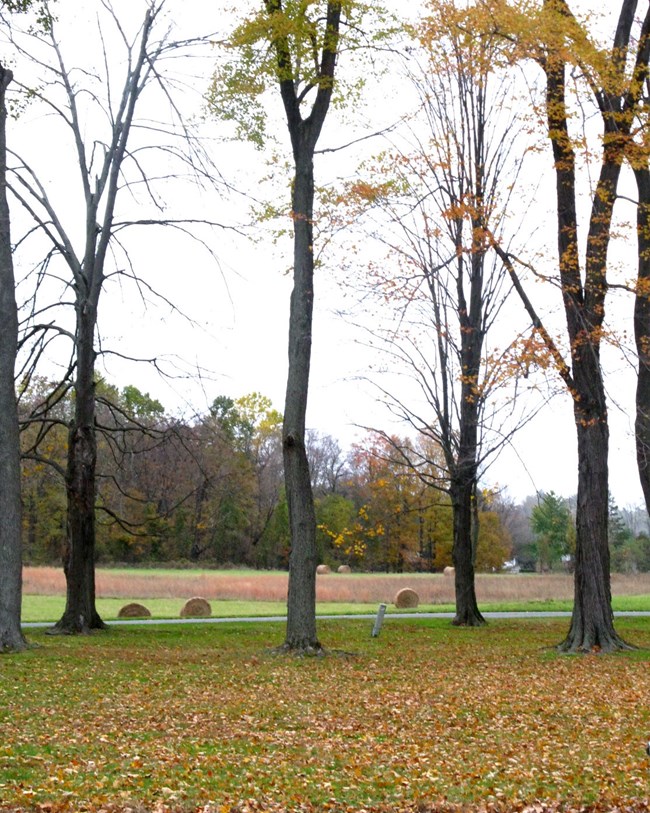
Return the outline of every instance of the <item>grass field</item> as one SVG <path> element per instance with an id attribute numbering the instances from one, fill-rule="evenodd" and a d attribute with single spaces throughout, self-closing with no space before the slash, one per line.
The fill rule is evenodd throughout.
<path id="1" fill-rule="evenodd" d="M 287 574 L 282 572 L 113 569 L 97 570 L 98 609 L 104 619 L 115 619 L 119 610 L 127 601 L 137 601 L 146 605 L 156 619 L 177 617 L 185 600 L 198 594 L 210 600 L 213 615 L 218 617 L 283 615 L 286 610 Z M 398 590 L 406 586 L 413 587 L 420 594 L 420 611 L 452 611 L 454 606 L 454 579 L 438 574 L 352 574 L 346 575 L 330 574 L 317 579 L 317 613 L 322 614 L 372 613 L 376 611 L 378 603 L 385 602 L 390 606 Z M 477 579 L 477 595 L 482 608 L 488 610 L 571 610 L 574 580 L 567 574 L 529 575 L 478 574 Z M 25 568 L 23 621 L 53 622 L 60 617 L 64 607 L 65 583 L 61 568 Z M 650 610 L 650 574 L 632 575 L 614 574 L 612 578 L 613 603 L 615 610 Z"/>
<path id="2" fill-rule="evenodd" d="M 275 656 L 269 648 L 282 641 L 282 624 L 161 626 L 112 628 L 110 632 L 73 638 L 49 638 L 37 630 L 29 637 L 37 646 L 22 654 L 0 658 L 0 805 L 44 813 L 91 811 L 242 813 L 246 811 L 446 811 L 456 805 L 465 811 L 558 810 L 647 810 L 649 763 L 644 747 L 650 728 L 650 654 L 646 649 L 612 656 L 559 656 L 552 648 L 566 633 L 566 621 L 497 621 L 482 629 L 455 629 L 442 620 L 387 620 L 379 638 L 371 639 L 369 621 L 321 621 L 319 628 L 323 644 L 340 653 L 324 658 L 297 659 Z M 616 626 L 630 642 L 650 647 L 650 619 L 622 619 Z"/>

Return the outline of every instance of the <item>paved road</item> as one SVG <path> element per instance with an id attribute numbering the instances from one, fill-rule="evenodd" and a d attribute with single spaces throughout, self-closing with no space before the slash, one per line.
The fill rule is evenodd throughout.
<path id="1" fill-rule="evenodd" d="M 266 616 L 264 617 L 220 617 L 198 618 L 154 619 L 121 619 L 108 622 L 110 626 L 145 625 L 211 624 L 232 623 L 251 623 L 286 622 L 286 616 Z M 483 612 L 483 616 L 487 619 L 557 618 L 570 617 L 571 613 L 567 611 L 519 612 L 489 612 Z M 388 621 L 404 619 L 453 619 L 454 612 L 424 613 L 387 613 L 383 621 Z M 317 615 L 317 621 L 326 619 L 331 620 L 345 619 L 358 620 L 375 620 L 375 614 L 339 614 L 337 615 Z M 615 617 L 650 617 L 650 611 L 622 611 L 614 613 Z M 25 628 L 44 628 L 52 626 L 54 622 L 27 622 L 21 625 Z"/>

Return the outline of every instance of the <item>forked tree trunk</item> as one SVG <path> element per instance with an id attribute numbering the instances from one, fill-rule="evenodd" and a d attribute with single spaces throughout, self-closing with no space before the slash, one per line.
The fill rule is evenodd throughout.
<path id="1" fill-rule="evenodd" d="M 6 189 L 6 90 L 13 77 L 11 72 L 0 65 L 0 652 L 17 651 L 25 648 L 26 642 L 21 630 L 22 574 L 22 544 L 21 483 L 19 426 L 14 382 L 18 329 L 15 287 L 10 232 L 10 220 Z"/>
<path id="2" fill-rule="evenodd" d="M 573 398 L 578 450 L 578 494 L 574 583 L 575 593 L 572 619 L 567 638 L 558 646 L 561 651 L 611 651 L 628 646 L 615 632 L 611 604 L 608 538 L 608 419 L 600 356 L 600 347 L 607 286 L 607 251 L 610 239 L 613 210 L 623 157 L 623 129 L 630 124 L 616 111 L 630 99 L 610 98 L 601 107 L 604 130 L 604 150 L 597 186 L 593 194 L 587 241 L 583 284 L 579 257 L 574 146 L 568 131 L 568 114 L 565 97 L 565 65 L 563 56 L 553 54 L 546 61 L 548 130 L 555 160 L 559 267 L 567 329 L 571 347 L 571 374 L 562 374 Z M 620 60 L 620 51 L 629 41 L 631 23 L 624 2 L 617 32 L 613 60 Z M 565 0 L 545 0 L 545 6 L 566 13 Z"/>

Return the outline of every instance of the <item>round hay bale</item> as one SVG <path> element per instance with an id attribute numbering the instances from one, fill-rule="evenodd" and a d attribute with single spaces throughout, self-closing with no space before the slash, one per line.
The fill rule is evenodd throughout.
<path id="1" fill-rule="evenodd" d="M 336 571 L 340 574 L 349 574 L 353 571 L 351 571 L 351 567 L 347 565 L 340 565 Z"/>
<path id="2" fill-rule="evenodd" d="M 443 571 L 443 575 L 448 577 L 452 577 L 455 576 L 455 568 L 450 566 L 446 566 Z"/>
<path id="3" fill-rule="evenodd" d="M 186 602 L 180 612 L 180 617 L 207 617 L 211 616 L 211 606 L 207 600 L 201 597 L 193 597 Z"/>
<path id="4" fill-rule="evenodd" d="M 151 613 L 147 607 L 139 603 L 134 602 L 125 605 L 118 611 L 118 618 L 151 618 Z"/>
<path id="5" fill-rule="evenodd" d="M 319 575 L 323 575 L 330 574 L 331 570 L 329 566 L 325 564 L 321 564 L 317 566 L 316 570 L 316 574 Z"/>
<path id="6" fill-rule="evenodd" d="M 394 603 L 397 608 L 416 608 L 419 603 L 419 597 L 416 591 L 410 588 L 401 588 L 395 596 Z"/>

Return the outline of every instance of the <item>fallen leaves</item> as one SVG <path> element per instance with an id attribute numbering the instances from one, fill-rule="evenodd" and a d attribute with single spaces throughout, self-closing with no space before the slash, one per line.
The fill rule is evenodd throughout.
<path id="1" fill-rule="evenodd" d="M 564 623 L 501 622 L 483 630 L 451 630 L 446 622 L 403 622 L 386 625 L 379 639 L 370 639 L 366 622 L 324 622 L 320 635 L 328 645 L 358 652 L 357 658 L 294 659 L 273 657 L 264 649 L 280 636 L 279 627 L 200 627 L 180 630 L 122 629 L 89 638 L 51 641 L 21 657 L 3 660 L 0 687 L 0 800 L 14 808 L 60 813 L 71 811 L 153 813 L 255 813 L 259 811 L 352 811 L 422 813 L 454 813 L 467 804 L 480 813 L 646 812 L 650 762 L 644 750 L 650 727 L 650 674 L 644 653 L 604 657 L 558 657 L 548 647 L 563 637 Z M 636 619 L 630 639 L 650 641 L 650 622 Z"/>

